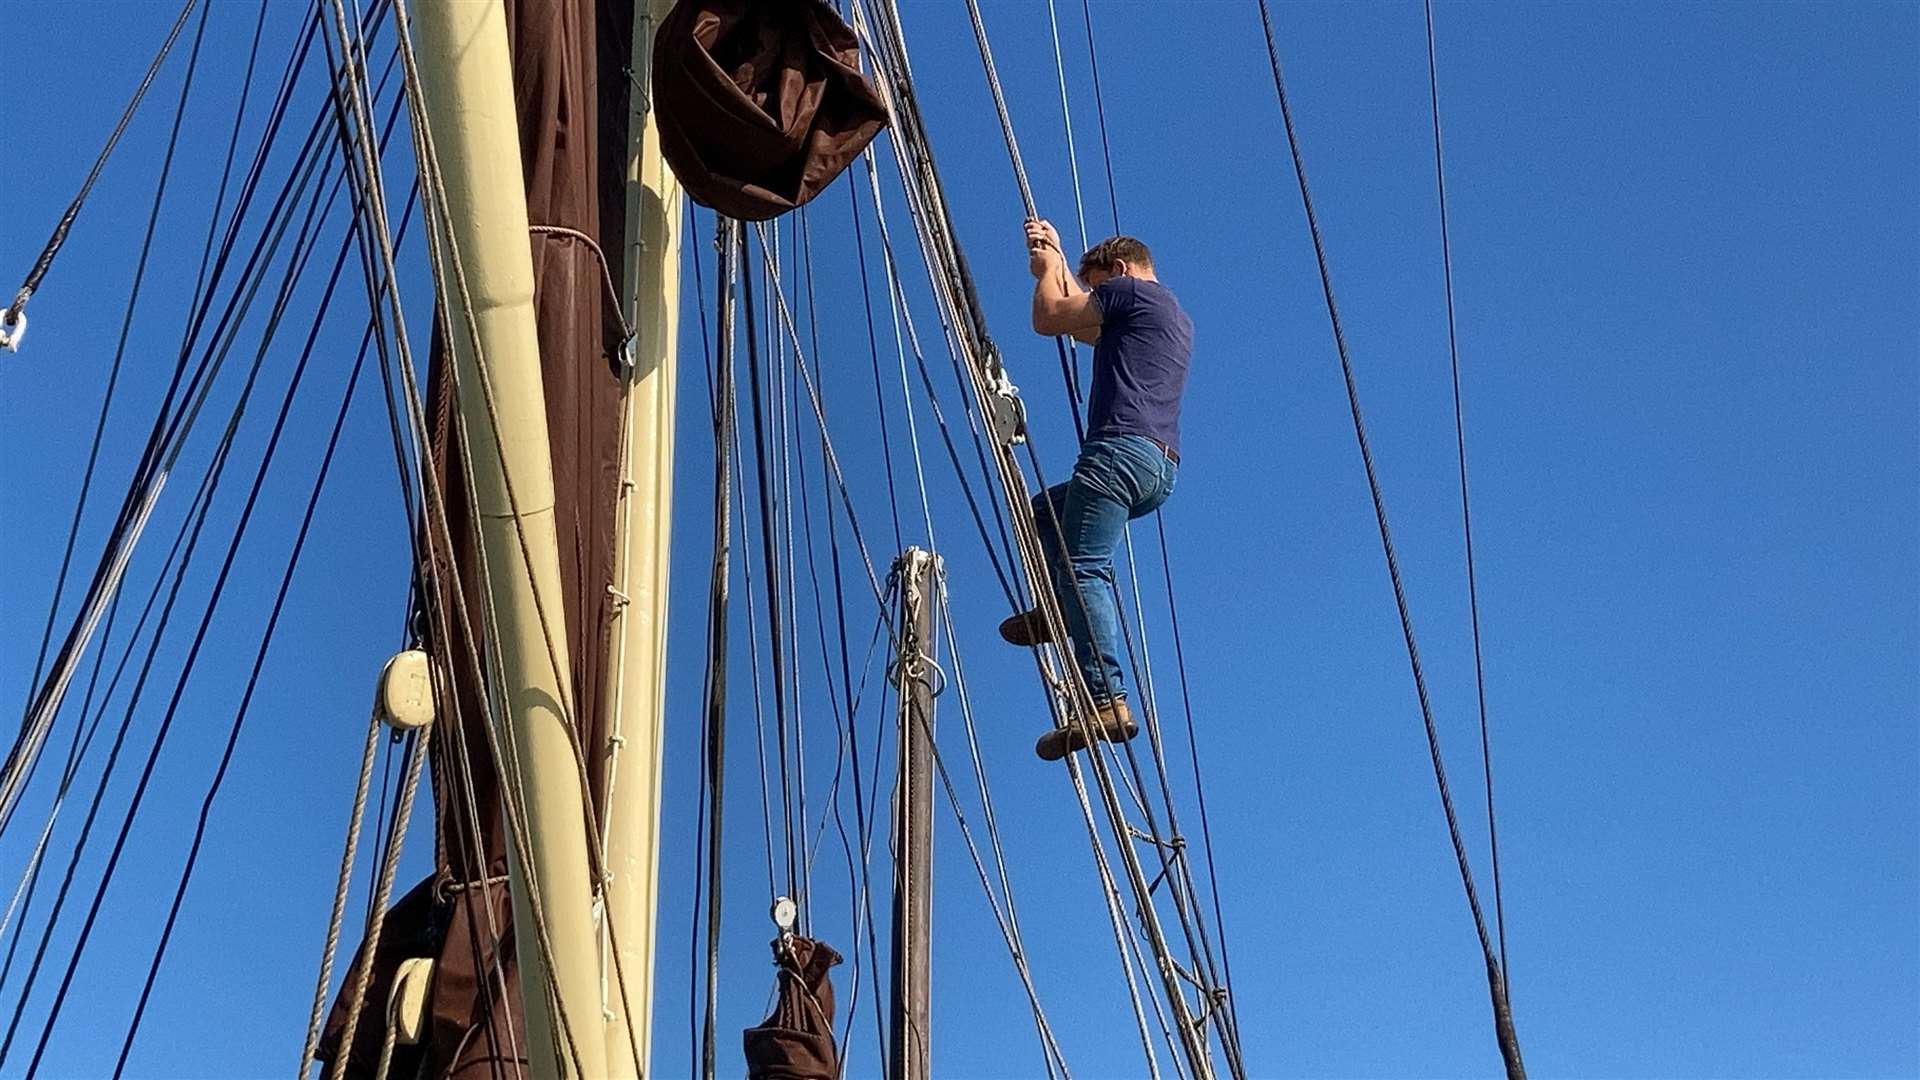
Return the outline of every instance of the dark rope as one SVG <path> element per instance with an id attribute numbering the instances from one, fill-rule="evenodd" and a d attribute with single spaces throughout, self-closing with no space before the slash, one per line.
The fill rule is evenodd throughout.
<path id="1" fill-rule="evenodd" d="M 716 378 L 714 539 L 710 579 L 707 668 L 703 710 L 706 805 L 709 826 L 706 854 L 706 958 L 705 1013 L 702 1040 L 702 1076 L 707 1080 L 716 1078 L 716 1039 L 721 915 L 725 737 L 731 528 L 732 445 L 734 441 L 735 403 L 733 380 L 733 277 L 738 265 L 734 247 L 738 224 L 721 219 L 717 232 L 718 257 Z"/>
<path id="2" fill-rule="evenodd" d="M 1460 875 L 1484 957 L 1498 1041 L 1509 1080 L 1524 1080 L 1525 1070 L 1505 990 L 1503 970 L 1487 928 L 1448 785 L 1437 732 L 1381 490 L 1366 433 L 1348 346 L 1341 325 L 1322 237 L 1313 208 L 1302 155 L 1285 87 L 1267 0 L 1257 0 L 1278 100 L 1314 249 L 1358 443 L 1363 462 L 1415 684 L 1434 773 Z"/>
<path id="3" fill-rule="evenodd" d="M 754 313 L 753 274 L 747 257 L 750 241 L 744 228 L 740 233 L 741 285 L 750 397 L 752 409 L 764 579 L 767 598 L 776 738 L 779 745 L 778 759 L 785 830 L 784 841 L 788 890 L 799 887 L 799 862 L 793 812 L 793 766 L 788 753 L 788 711 L 779 563 L 771 459 L 766 437 L 767 425 L 763 403 L 764 393 Z"/>

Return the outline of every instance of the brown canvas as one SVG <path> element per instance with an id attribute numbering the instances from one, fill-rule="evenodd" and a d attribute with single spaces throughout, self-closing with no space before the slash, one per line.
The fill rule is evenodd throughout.
<path id="1" fill-rule="evenodd" d="M 767 220 L 807 203 L 832 182 L 875 137 L 888 120 L 883 101 L 861 73 L 856 36 L 823 0 L 681 0 L 662 24 L 655 41 L 652 85 L 663 153 L 690 196 L 703 205 L 742 220 Z"/>

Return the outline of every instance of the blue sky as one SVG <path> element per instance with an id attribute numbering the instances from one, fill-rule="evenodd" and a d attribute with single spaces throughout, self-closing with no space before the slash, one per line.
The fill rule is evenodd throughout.
<path id="1" fill-rule="evenodd" d="M 1894 1077 L 1920 1075 L 1920 11 L 1909 4 L 1437 5 L 1448 179 L 1515 1018 L 1537 1077 Z M 1436 800 L 1418 714 L 1253 5 L 1094 2 L 1122 225 L 1152 248 L 1199 327 L 1183 467 L 1167 516 L 1245 1042 L 1252 1074 L 1355 1077 L 1486 1075 L 1498 1069 L 1477 951 Z M 382 414 L 371 388 L 356 399 L 346 437 L 129 1073 L 143 1076 L 284 1076 L 298 1053 L 356 763 L 370 680 L 396 643 L 405 599 L 405 534 Z M 1422 22 L 1419 4 L 1281 4 L 1274 14 L 1429 681 L 1483 894 L 1488 891 Z M 0 697 L 24 698 L 185 58 L 169 68 L 100 184 L 31 312 L 32 330 L 19 355 L 0 355 Z M 1057 772 L 1031 759 L 1045 717 L 1029 663 L 993 639 L 1005 612 L 937 438 L 923 431 L 936 537 L 951 566 L 955 620 L 1038 984 L 1076 1076 L 1144 1075 L 1077 813 Z M 364 313 L 355 290 L 328 319 L 307 393 L 46 1058 L 54 1075 L 97 1075 L 111 1066 L 336 405 Z M 173 4 L 17 5 L 0 76 L 11 152 L 0 273 L 24 273 L 80 179 L 174 13 Z M 1051 345 L 1026 331 L 1019 202 L 961 5 L 910 4 L 906 22 L 921 99 L 987 316 L 1035 415 L 1049 475 L 1065 474 L 1070 437 Z M 687 1075 L 688 919 L 711 468 L 697 339 L 689 319 L 680 426 L 656 1072 Z M 115 499 L 173 358 L 250 34 L 243 5 L 216 7 L 100 482 Z M 1034 1074 L 1039 1055 L 951 815 L 941 807 L 935 949 L 935 1066 L 944 1076 Z M 830 190 L 811 213 L 822 299 L 820 378 L 874 559 L 893 546 L 845 193 Z M 764 874 L 750 711 L 733 716 L 722 1052 L 766 1005 Z M 1072 242 L 1072 189 L 1045 4 L 995 0 L 984 8 L 1038 200 Z M 1107 219 L 1078 5 L 1062 4 L 1063 34 L 1089 229 Z M 848 951 L 846 880 L 831 841 L 818 855 L 815 927 Z M 142 597 L 212 442 L 201 433 L 132 579 Z M 817 797 L 832 773 L 832 727 L 808 652 L 809 780 Z M 284 341 L 240 435 L 250 472 L 295 353 Z M 127 752 L 143 760 L 171 680 L 145 697 Z M 905 267 L 922 337 L 937 339 L 917 262 Z M 868 990 L 852 1074 L 876 1075 Z M 301 7 L 275 8 L 267 35 L 284 57 Z M 32 837 L 0 839 L 9 895 Z M 53 984 L 42 974 L 22 1027 L 37 1036 Z M 406 284 L 417 321 L 429 290 L 417 248 Z M 957 710 L 943 701 L 943 750 L 963 761 Z M 904 488 L 905 540 L 924 543 L 916 492 Z M 1171 679 L 1163 614 L 1150 627 L 1163 680 Z M 415 831 L 404 880 L 425 872 L 425 834 Z M 159 671 L 177 670 L 185 628 L 170 632 Z M 888 208 L 896 244 L 911 236 L 896 194 Z M 19 976 L 0 985 L 0 1018 L 11 1017 Z M 215 506 L 230 535 L 237 491 Z M 859 720 L 876 734 L 885 718 L 869 703 Z"/>

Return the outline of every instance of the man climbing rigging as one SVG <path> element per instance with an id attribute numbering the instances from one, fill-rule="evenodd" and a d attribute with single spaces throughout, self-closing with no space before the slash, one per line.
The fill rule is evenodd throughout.
<path id="1" fill-rule="evenodd" d="M 1118 655 L 1118 617 L 1113 580 L 1113 555 L 1128 521 L 1159 509 L 1172 492 L 1178 467 L 1180 408 L 1191 359 L 1193 325 L 1170 290 L 1157 280 L 1150 251 L 1137 239 L 1117 235 L 1093 247 L 1080 258 L 1078 280 L 1068 271 L 1056 229 L 1045 220 L 1029 219 L 1024 227 L 1031 271 L 1036 281 L 1032 302 L 1032 327 L 1043 336 L 1069 335 L 1094 347 L 1086 436 L 1070 478 L 1033 498 L 1035 519 L 1076 661 L 1096 708 L 1086 727 L 1098 738 L 1120 743 L 1136 735 Z M 1044 618 L 1037 609 L 1009 617 L 1000 626 L 1001 637 L 1016 645 L 1033 646 L 1051 640 Z M 1039 757 L 1052 762 L 1087 746 L 1087 735 L 1077 723 L 1048 732 L 1035 745 Z"/>

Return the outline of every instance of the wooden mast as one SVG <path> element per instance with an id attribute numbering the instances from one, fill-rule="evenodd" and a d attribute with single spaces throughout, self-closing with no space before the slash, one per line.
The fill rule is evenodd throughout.
<path id="1" fill-rule="evenodd" d="M 898 780 L 894 821 L 895 860 L 892 919 L 892 993 L 889 1080 L 927 1080 L 930 1076 L 930 950 L 933 765 L 932 740 L 934 699 L 934 614 L 941 585 L 941 561 L 929 551 L 910 547 L 895 564 L 901 582 L 900 647 L 897 668 L 899 735 Z"/>
<path id="2" fill-rule="evenodd" d="M 534 283 L 507 27 L 501 2 L 420 3 L 415 11 L 426 124 L 436 149 L 446 202 L 435 219 L 435 255 L 452 329 L 448 340 L 478 517 L 478 535 L 501 663 L 489 719 L 500 726 L 500 743 L 511 748 L 506 797 L 517 802 L 527 831 L 528 859 L 510 844 L 508 855 L 529 1063 L 536 1078 L 597 1077 L 607 1074 L 586 817 L 570 730 L 575 711 L 565 679 L 569 666 L 554 516 L 555 492 L 533 302 Z"/>
<path id="3" fill-rule="evenodd" d="M 659 825 L 679 295 L 680 234 L 683 211 L 681 188 L 664 161 L 651 107 L 653 34 L 673 0 L 636 0 L 630 68 L 634 81 L 630 91 L 623 313 L 637 335 L 630 348 L 622 413 L 621 485 L 616 510 L 613 620 L 609 635 L 608 745 L 604 749 L 606 808 L 601 843 L 610 877 L 605 887 L 606 920 L 613 932 L 605 936 L 608 1076 L 635 1079 L 649 1073 L 659 851 Z"/>

